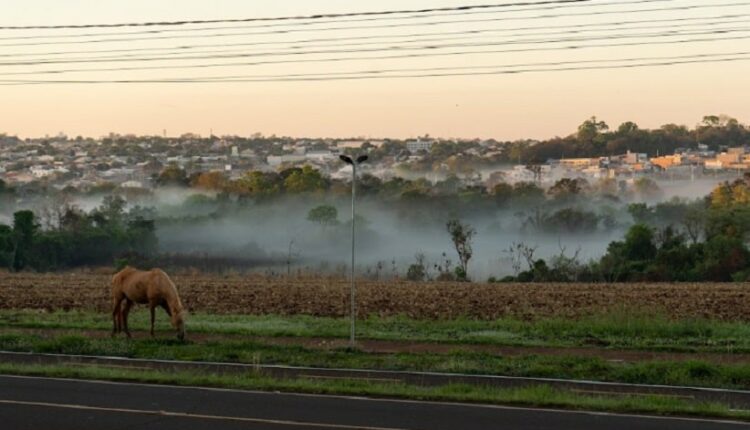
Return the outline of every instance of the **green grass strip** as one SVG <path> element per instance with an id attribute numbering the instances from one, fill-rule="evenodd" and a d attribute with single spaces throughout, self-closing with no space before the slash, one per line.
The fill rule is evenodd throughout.
<path id="1" fill-rule="evenodd" d="M 741 353 L 750 353 L 750 324 L 700 319 L 686 320 L 672 320 L 656 314 L 623 310 L 574 320 L 555 318 L 529 322 L 511 319 L 484 321 L 468 319 L 444 320 L 417 320 L 404 317 L 371 317 L 358 323 L 358 335 L 362 339 L 460 344 L 480 344 L 504 346 L 599 347 L 653 351 Z M 347 338 L 349 325 L 347 319 L 306 316 L 193 314 L 188 319 L 188 333 L 282 337 L 300 337 Z M 83 330 L 112 330 L 111 315 L 86 311 L 56 311 L 50 313 L 26 310 L 0 310 L 0 328 L 78 329 Z M 148 313 L 141 309 L 131 313 L 131 330 L 142 331 L 148 330 Z M 157 317 L 158 328 L 169 330 L 168 321 L 163 314 Z"/>
<path id="2" fill-rule="evenodd" d="M 0 350 L 25 352 L 124 357 L 148 359 L 225 362 L 253 364 L 279 364 L 297 366 L 437 372 L 594 380 L 614 382 L 746 389 L 750 388 L 750 363 L 713 363 L 701 361 L 656 361 L 630 362 L 609 361 L 598 357 L 585 357 L 570 355 L 537 355 L 505 356 L 481 352 L 471 352 L 460 350 L 444 353 L 405 353 L 383 354 L 347 349 L 314 349 L 291 345 L 269 345 L 260 341 L 228 339 L 203 342 L 180 342 L 175 339 L 153 339 L 93 338 L 73 332 L 57 332 L 52 337 L 22 332 L 6 331 L 0 335 Z"/>

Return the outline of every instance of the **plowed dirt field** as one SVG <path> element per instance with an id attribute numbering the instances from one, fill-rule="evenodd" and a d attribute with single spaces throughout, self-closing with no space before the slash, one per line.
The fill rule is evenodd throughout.
<path id="1" fill-rule="evenodd" d="M 526 319 L 557 316 L 562 317 L 579 317 L 623 308 L 657 312 L 676 318 L 708 318 L 724 320 L 750 320 L 750 284 L 496 284 L 380 282 L 358 281 L 358 297 L 359 315 L 405 315 L 413 318 L 446 319 L 461 317 L 493 319 L 505 316 Z M 184 303 L 191 311 L 240 314 L 304 314 L 335 317 L 347 315 L 349 286 L 346 280 L 318 278 L 289 279 L 259 277 L 173 276 Z M 86 273 L 44 274 L 16 274 L 0 273 L 0 308 L 61 310 L 82 309 L 105 311 L 110 307 L 110 275 Z"/>

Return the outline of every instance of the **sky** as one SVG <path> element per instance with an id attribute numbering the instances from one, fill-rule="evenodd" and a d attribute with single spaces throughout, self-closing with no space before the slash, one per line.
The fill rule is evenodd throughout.
<path id="1" fill-rule="evenodd" d="M 97 137 L 112 132 L 176 136 L 185 133 L 320 137 L 411 138 L 424 135 L 449 138 L 540 139 L 571 134 L 581 122 L 593 115 L 613 126 L 631 120 L 648 129 L 671 123 L 693 126 L 707 114 L 726 114 L 750 123 L 750 60 L 730 62 L 698 63 L 661 67 L 558 71 L 468 76 L 314 81 L 94 84 L 0 85 L 0 132 L 29 138 L 60 133 Z M 750 59 L 750 3 L 737 0 L 694 1 L 688 0 L 592 0 L 583 4 L 536 10 L 514 7 L 461 16 L 443 16 L 345 23 L 329 19 L 329 23 L 260 27 L 258 23 L 197 25 L 162 34 L 181 38 L 155 40 L 152 35 L 120 35 L 144 29 L 0 30 L 0 79 L 64 80 L 173 79 L 237 76 L 266 76 L 347 73 L 387 69 L 484 67 L 484 71 L 521 64 L 651 58 L 742 53 Z M 126 2 L 110 0 L 0 0 L 0 26 L 109 23 L 171 20 L 244 18 L 504 3 L 513 1 L 382 0 L 378 2 L 319 0 L 211 0 L 130 0 Z M 162 53 L 177 46 L 193 46 L 197 57 L 225 52 L 250 57 L 112 63 L 6 64 L 21 60 L 75 59 L 124 55 L 89 51 L 139 49 Z M 408 39 L 412 47 L 445 43 L 474 45 L 432 51 L 459 54 L 412 58 L 379 59 L 365 58 L 404 52 L 393 46 Z M 278 55 L 278 50 L 295 50 L 306 43 L 317 50 L 345 50 L 345 54 Z M 648 42 L 637 46 L 612 46 L 559 49 L 566 46 L 622 43 Z M 92 68 L 145 66 L 147 70 L 85 71 Z M 585 37 L 600 36 L 594 41 L 543 42 L 548 39 Z M 695 38 L 724 39 L 689 43 L 653 43 Z M 78 69 L 76 72 L 27 75 L 32 72 Z M 65 44 L 61 42 L 117 39 L 121 41 Z M 177 68 L 201 63 L 218 64 L 222 67 Z M 252 64 L 260 58 L 277 60 L 275 64 Z M 393 23 L 410 24 L 386 28 L 366 28 Z M 343 55 L 348 61 L 322 61 Z M 692 33 L 664 36 L 669 30 Z M 721 34 L 706 34 L 715 29 L 731 30 Z M 587 29 L 588 33 L 568 33 L 575 28 Z M 56 36 L 52 38 L 18 39 L 31 36 Z M 613 26 L 627 20 L 631 27 Z"/>

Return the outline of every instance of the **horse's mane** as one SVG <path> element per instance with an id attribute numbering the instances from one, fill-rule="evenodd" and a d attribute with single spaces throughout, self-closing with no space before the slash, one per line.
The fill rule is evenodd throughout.
<path id="1" fill-rule="evenodd" d="M 158 274 L 159 281 L 162 285 L 162 289 L 172 297 L 169 298 L 175 301 L 169 305 L 174 305 L 174 310 L 182 315 L 184 313 L 184 309 L 176 287 L 174 283 L 171 279 L 163 270 L 156 268 L 151 271 Z"/>

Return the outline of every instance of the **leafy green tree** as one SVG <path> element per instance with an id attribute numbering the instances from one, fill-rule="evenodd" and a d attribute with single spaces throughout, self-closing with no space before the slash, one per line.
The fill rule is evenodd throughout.
<path id="1" fill-rule="evenodd" d="M 20 270 L 25 268 L 31 262 L 34 240 L 39 229 L 39 225 L 33 212 L 29 210 L 23 210 L 14 213 L 13 230 L 14 255 L 13 262 L 13 266 L 14 270 Z"/>
<path id="2" fill-rule="evenodd" d="M 193 187 L 200 188 L 208 190 L 222 190 L 226 185 L 226 178 L 222 172 L 216 171 L 209 172 L 204 172 L 199 174 L 191 180 Z"/>
<path id="3" fill-rule="evenodd" d="M 632 203 L 627 206 L 627 210 L 633 219 L 635 223 L 647 225 L 651 223 L 654 216 L 654 210 L 644 203 Z"/>
<path id="4" fill-rule="evenodd" d="M 618 127 L 617 132 L 618 135 L 629 135 L 634 133 L 639 130 L 638 126 L 636 123 L 629 121 L 623 123 Z"/>
<path id="5" fill-rule="evenodd" d="M 747 270 L 750 259 L 750 254 L 742 241 L 736 237 L 730 237 L 722 235 L 718 235 L 711 238 L 706 242 L 705 247 L 703 263 L 705 274 L 705 280 L 718 281 L 731 281 L 734 275 L 739 272 Z M 744 275 L 744 279 L 739 280 L 747 280 L 747 275 Z"/>
<path id="6" fill-rule="evenodd" d="M 599 218 L 596 213 L 572 208 L 564 208 L 542 218 L 541 226 L 542 230 L 550 232 L 574 234 L 579 233 L 592 233 L 598 228 Z"/>
<path id="7" fill-rule="evenodd" d="M 637 281 L 644 280 L 647 268 L 652 264 L 657 252 L 657 248 L 655 244 L 653 231 L 648 226 L 637 224 L 631 227 L 626 234 L 624 241 L 615 241 L 610 243 L 607 249 L 607 253 L 601 258 L 596 267 L 607 281 Z"/>
<path id="8" fill-rule="evenodd" d="M 633 186 L 635 193 L 643 199 L 652 199 L 660 197 L 662 194 L 662 190 L 655 181 L 646 177 L 642 177 L 635 180 Z"/>
<path id="9" fill-rule="evenodd" d="M 103 200 L 101 206 L 94 211 L 95 216 L 98 216 L 98 220 L 103 220 L 102 225 L 107 224 L 114 227 L 118 227 L 122 221 L 125 210 L 126 203 L 125 199 L 117 195 L 108 195 Z"/>
<path id="10" fill-rule="evenodd" d="M 175 163 L 171 163 L 158 175 L 156 182 L 159 186 L 187 186 L 189 183 L 189 179 L 185 170 L 183 169 Z"/>
<path id="11" fill-rule="evenodd" d="M 281 191 L 281 178 L 278 174 L 271 172 L 251 171 L 242 176 L 239 180 L 235 181 L 231 186 L 231 191 L 242 196 L 248 196 L 258 198 L 268 198 L 278 195 Z"/>
<path id="12" fill-rule="evenodd" d="M 14 249 L 15 247 L 12 227 L 0 223 L 0 267 L 12 269 L 13 265 Z"/>
<path id="13" fill-rule="evenodd" d="M 338 213 L 337 209 L 333 206 L 329 205 L 321 205 L 311 209 L 308 213 L 307 220 L 318 224 L 325 227 L 333 225 L 338 224 Z"/>
<path id="14" fill-rule="evenodd" d="M 323 177 L 319 171 L 307 165 L 300 170 L 292 172 L 284 181 L 284 187 L 287 192 L 294 193 L 309 193 L 323 191 L 327 188 L 327 180 Z"/>
<path id="15" fill-rule="evenodd" d="M 391 198 L 400 197 L 405 190 L 409 189 L 411 185 L 411 181 L 398 176 L 396 176 L 382 183 L 378 194 L 383 198 L 389 199 Z"/>
<path id="16" fill-rule="evenodd" d="M 652 259 L 656 256 L 657 247 L 654 243 L 654 233 L 647 225 L 637 224 L 630 228 L 626 234 L 623 251 L 624 255 L 628 260 L 639 261 L 646 261 Z"/>
<path id="17" fill-rule="evenodd" d="M 583 122 L 578 128 L 577 137 L 580 142 L 592 142 L 603 133 L 610 129 L 604 121 L 599 121 L 594 115 L 591 118 Z"/>
<path id="18" fill-rule="evenodd" d="M 382 186 L 382 182 L 380 178 L 368 173 L 366 173 L 359 176 L 357 183 L 357 194 L 363 196 L 367 196 L 376 195 L 379 191 Z M 351 188 L 348 186 L 347 190 Z"/>
<path id="19" fill-rule="evenodd" d="M 519 182 L 514 184 L 513 189 L 513 202 L 522 205 L 529 205 L 536 204 L 544 200 L 544 190 L 540 187 L 532 182 Z"/>
<path id="20" fill-rule="evenodd" d="M 444 180 L 437 182 L 434 187 L 437 194 L 441 194 L 454 195 L 461 189 L 462 185 L 461 181 L 455 174 L 449 174 Z"/>
<path id="21" fill-rule="evenodd" d="M 155 254 L 157 250 L 158 244 L 156 233 L 155 222 L 151 219 L 146 219 L 141 216 L 136 216 L 128 222 L 126 234 L 127 239 L 126 246 L 126 250 L 131 253 L 136 253 L 142 256 L 151 256 Z"/>
<path id="22" fill-rule="evenodd" d="M 492 194 L 497 205 L 502 207 L 506 205 L 512 198 L 514 194 L 513 186 L 504 182 L 502 182 L 497 184 L 493 187 Z"/>
<path id="23" fill-rule="evenodd" d="M 589 185 L 587 181 L 582 178 L 562 178 L 550 187 L 547 193 L 551 196 L 558 202 L 568 202 L 576 198 L 585 192 Z"/>

